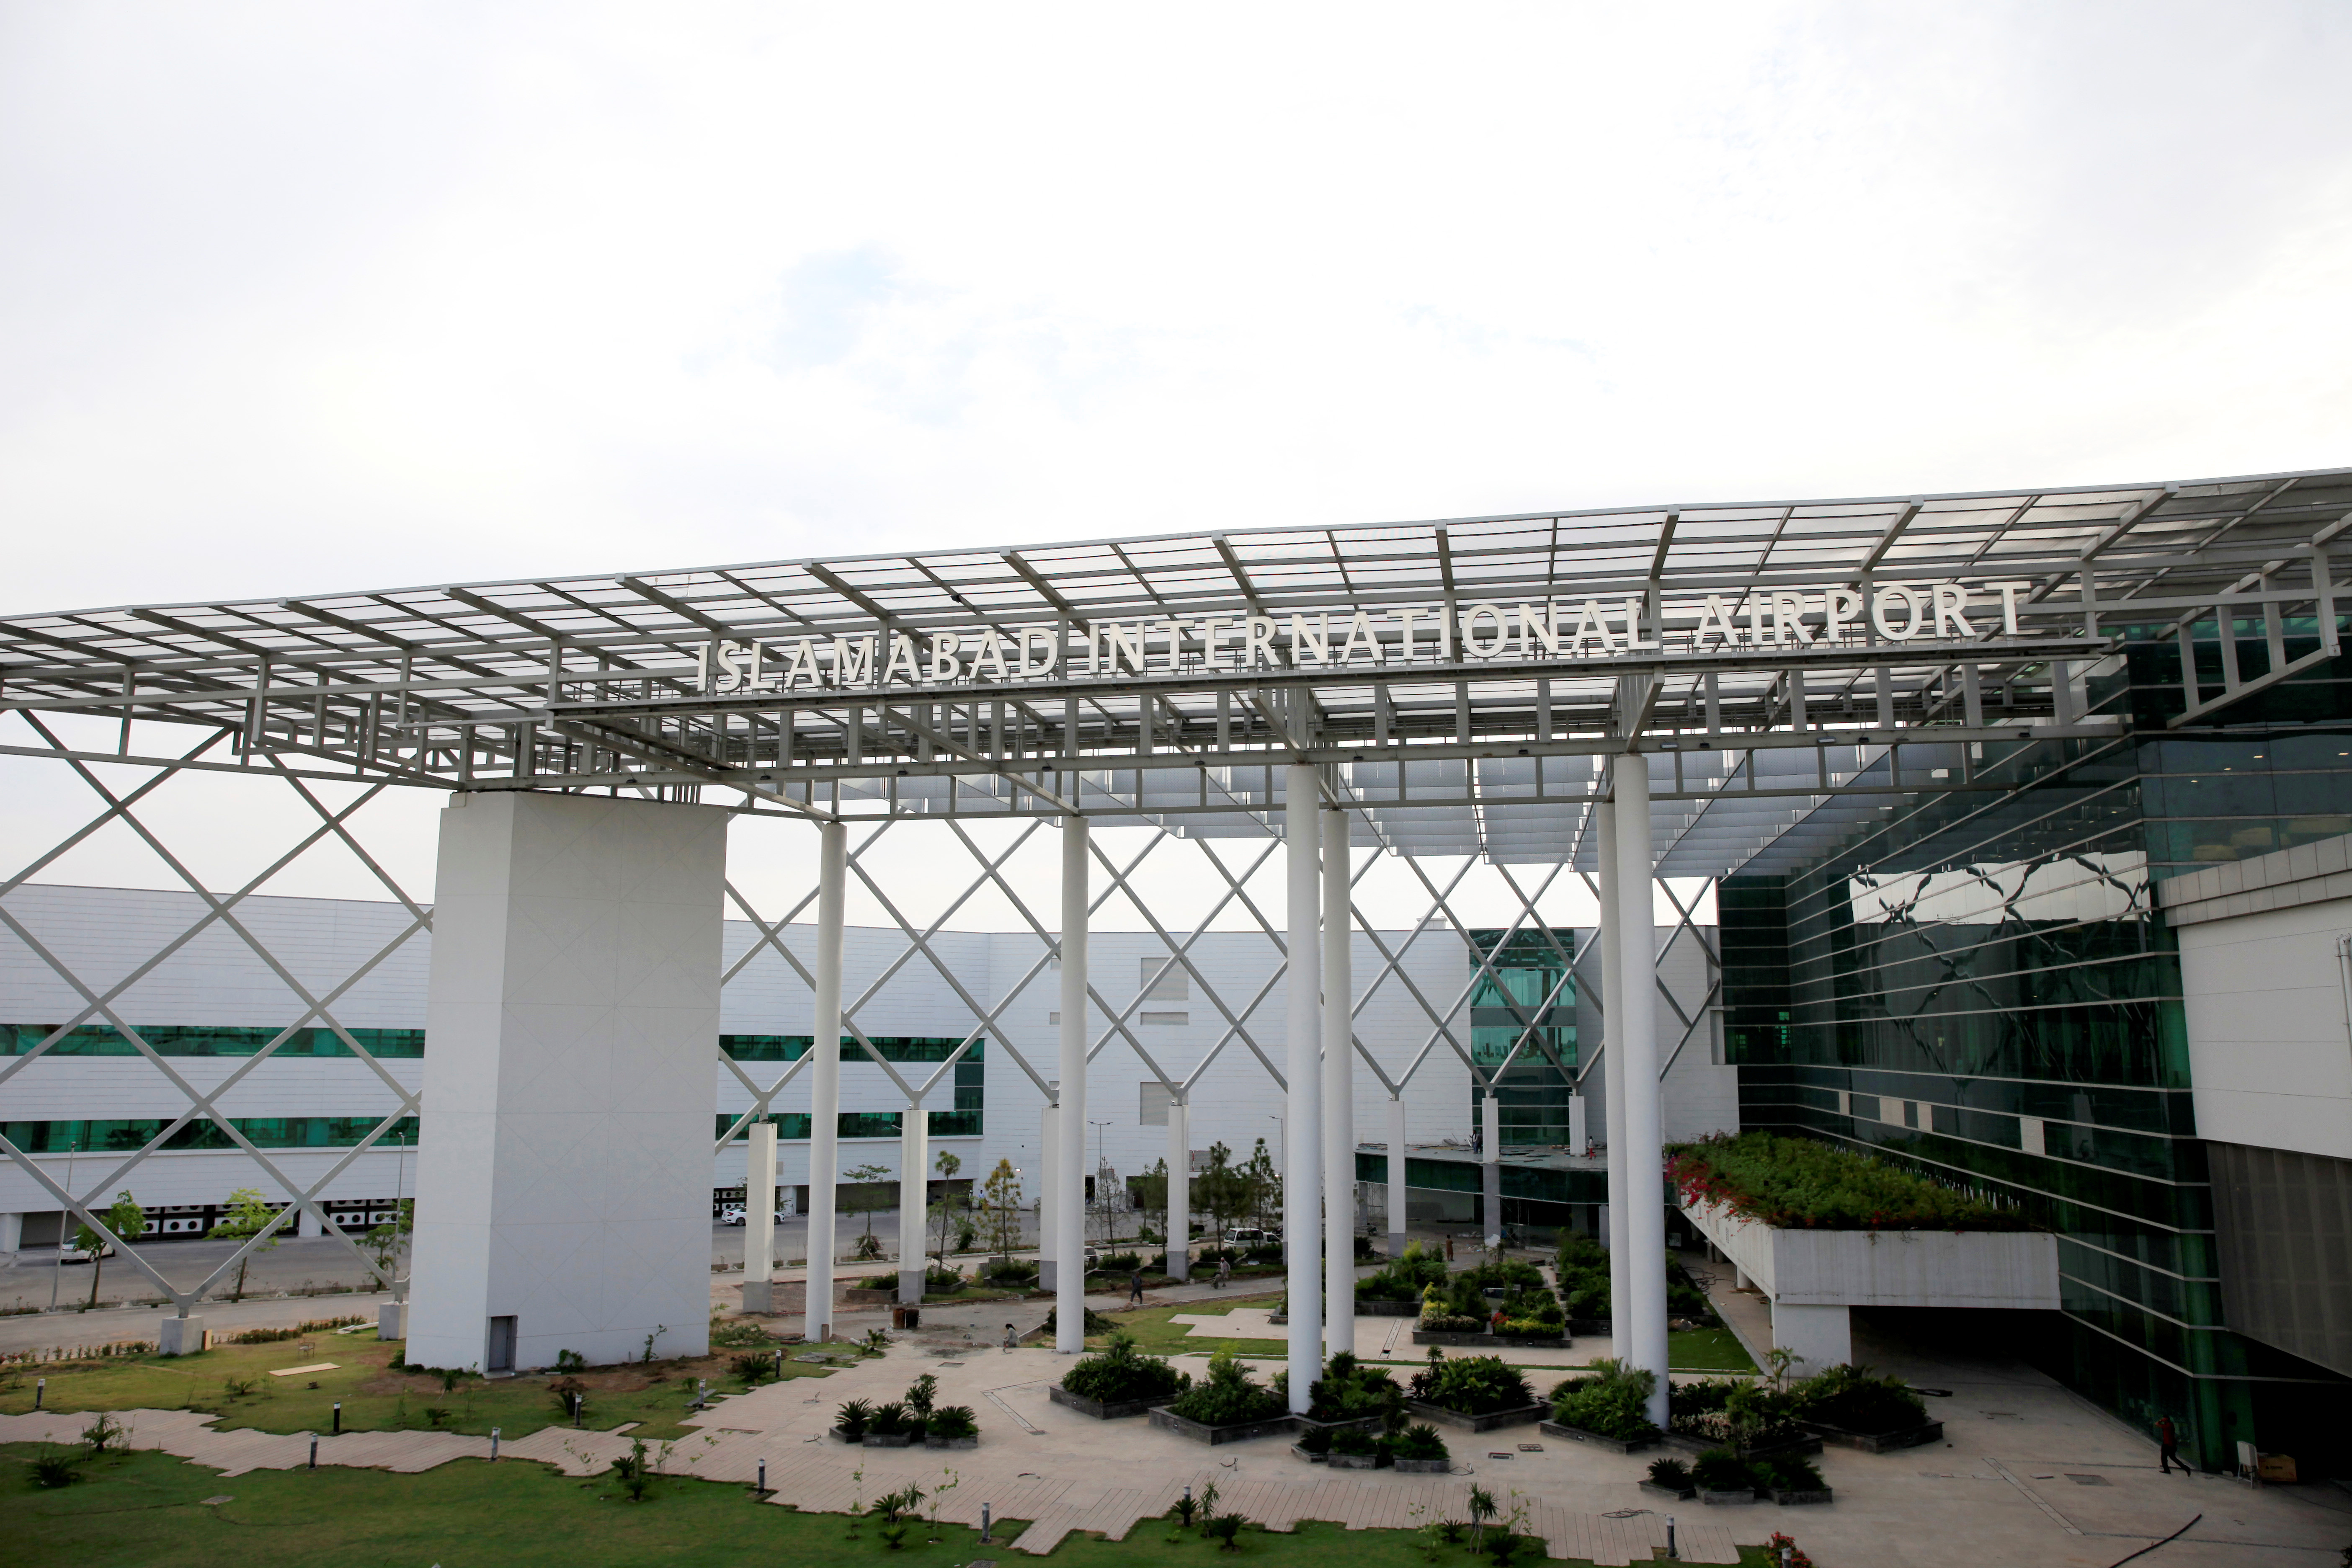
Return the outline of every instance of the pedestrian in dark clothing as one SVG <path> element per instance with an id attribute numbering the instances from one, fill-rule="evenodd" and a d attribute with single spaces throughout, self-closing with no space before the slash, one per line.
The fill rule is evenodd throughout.
<path id="1" fill-rule="evenodd" d="M 1139 1306 L 1143 1300 L 1144 1288 L 1143 1277 L 1139 1269 L 1130 1275 L 1130 1306 Z"/>
<path id="2" fill-rule="evenodd" d="M 2159 1459 L 2160 1472 L 2169 1474 L 2173 1465 L 2178 1464 L 2184 1478 L 2191 1475 L 2191 1468 L 2181 1459 L 2178 1446 L 2178 1431 L 2175 1424 L 2168 1415 L 2160 1415 L 2155 1426 L 2160 1447 Z"/>

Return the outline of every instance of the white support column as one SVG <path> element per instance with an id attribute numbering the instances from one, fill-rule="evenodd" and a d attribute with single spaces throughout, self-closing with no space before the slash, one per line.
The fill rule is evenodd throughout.
<path id="1" fill-rule="evenodd" d="M 1308 1409 L 1310 1387 L 1321 1375 L 1322 1278 L 1319 1264 L 1322 1153 L 1320 1129 L 1320 869 L 1318 847 L 1320 791 L 1317 773 L 1311 765 L 1293 764 L 1286 770 L 1285 826 L 1288 902 L 1286 1073 L 1287 1107 L 1284 1180 L 1284 1218 L 1287 1293 L 1288 1397 L 1292 1413 L 1303 1415 Z"/>
<path id="2" fill-rule="evenodd" d="M 1667 1424 L 1668 1372 L 1659 1059 L 1654 1002 L 1656 977 L 1650 791 L 1646 760 L 1636 752 L 1619 758 L 1615 791 L 1621 945 L 1618 998 L 1623 1066 L 1626 1150 L 1622 1161 L 1612 1159 L 1612 1182 L 1622 1171 L 1622 1203 L 1628 1242 L 1630 1332 L 1618 1337 L 1619 1358 L 1655 1373 L 1655 1385 L 1650 1402 L 1650 1418 L 1662 1428 Z"/>
<path id="3" fill-rule="evenodd" d="M 832 821 L 820 826 L 818 920 L 810 1070 L 812 1108 L 806 1237 L 807 1291 L 804 1332 L 810 1342 L 828 1339 L 832 1329 L 835 1236 L 842 993 L 847 847 L 846 825 Z"/>
<path id="4" fill-rule="evenodd" d="M 1090 824 L 1081 816 L 1066 816 L 1062 820 L 1061 996 L 1059 1108 L 1060 1138 L 1055 1218 L 1058 1268 L 1056 1286 L 1056 1353 L 1076 1355 L 1084 1351 L 1085 1215 L 1085 1134 L 1087 1123 L 1087 1055 L 1089 1001 L 1087 988 L 1087 949 Z"/>
<path id="5" fill-rule="evenodd" d="M 1322 1001 L 1322 1114 L 1326 1354 L 1355 1351 L 1354 1279 L 1355 1153 L 1352 1024 L 1350 822 L 1344 810 L 1321 813 L 1322 922 L 1320 975 Z"/>
<path id="6" fill-rule="evenodd" d="M 1059 1241 L 1057 1225 L 1060 1161 L 1058 1100 L 1050 1097 L 1041 1110 L 1040 1143 L 1041 1172 L 1038 1187 L 1038 1234 L 1039 1289 L 1049 1293 L 1056 1289 L 1058 1281 L 1056 1259 Z"/>
<path id="7" fill-rule="evenodd" d="M 1401 1258 L 1408 1243 L 1405 1155 L 1405 1111 L 1401 1093 L 1391 1096 L 1386 1110 L 1388 1256 Z"/>
<path id="8" fill-rule="evenodd" d="M 1181 1095 L 1171 1095 L 1169 1106 L 1168 1188 L 1166 1196 L 1167 1273 L 1170 1279 L 1180 1282 L 1189 1279 L 1190 1166 L 1189 1099 Z"/>
<path id="9" fill-rule="evenodd" d="M 745 1176 L 745 1265 L 741 1308 L 745 1312 L 765 1314 L 772 1311 L 776 1206 L 774 1202 L 777 1171 L 777 1126 L 764 1118 L 751 1126 Z"/>
<path id="10" fill-rule="evenodd" d="M 928 1264 L 925 1253 L 928 1201 L 928 1113 L 918 1104 L 908 1107 L 902 1113 L 899 1187 L 898 1300 L 901 1304 L 919 1305 L 923 1298 Z"/>
<path id="11" fill-rule="evenodd" d="M 1501 1143 L 1498 1098 L 1491 1087 L 1486 1089 L 1479 1102 L 1480 1124 L 1480 1161 L 1484 1222 L 1480 1230 L 1490 1245 L 1497 1245 L 1505 1231 L 1502 1215 L 1499 1167 Z"/>
<path id="12" fill-rule="evenodd" d="M 1622 939 L 1622 906 L 1619 894 L 1616 814 L 1613 803 L 1604 800 L 1596 806 L 1592 835 L 1599 866 L 1601 971 L 1603 981 L 1603 1106 L 1609 1199 L 1604 1234 L 1610 1258 L 1612 1350 L 1621 1358 L 1629 1353 L 1630 1256 L 1622 1173 L 1626 1146 L 1621 958 L 1624 945 Z"/>

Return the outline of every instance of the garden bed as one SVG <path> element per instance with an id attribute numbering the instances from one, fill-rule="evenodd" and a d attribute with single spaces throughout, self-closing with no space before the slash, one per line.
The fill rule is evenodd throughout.
<path id="1" fill-rule="evenodd" d="M 1759 1500 L 1754 1488 L 1727 1490 L 1713 1490 L 1701 1488 L 1696 1489 L 1699 1500 L 1706 1506 L 1752 1506 Z"/>
<path id="2" fill-rule="evenodd" d="M 1645 1479 L 1638 1484 L 1643 1492 L 1673 1500 L 1689 1500 L 1696 1496 L 1696 1488 L 1673 1488 Z"/>
<path id="3" fill-rule="evenodd" d="M 1538 1423 L 1539 1431 L 1546 1435 L 1565 1439 L 1622 1454 L 1632 1454 L 1657 1446 L 1660 1438 L 1655 1435 L 1631 1439 L 1620 1439 L 1547 1419 Z"/>
<path id="4" fill-rule="evenodd" d="M 1147 1413 L 1152 1406 L 1153 1401 L 1147 1399 L 1105 1403 L 1097 1402 L 1071 1393 L 1056 1383 L 1048 1388 L 1049 1401 L 1098 1420 L 1119 1419 Z"/>
<path id="5" fill-rule="evenodd" d="M 1493 1343 L 1507 1349 L 1534 1350 L 1565 1350 L 1573 1348 L 1572 1338 L 1567 1335 L 1553 1337 L 1524 1336 L 1502 1334 L 1492 1336 Z"/>
<path id="6" fill-rule="evenodd" d="M 1412 1337 L 1412 1343 L 1418 1346 L 1486 1346 L 1496 1342 L 1496 1338 L 1485 1330 L 1474 1331 L 1432 1331 L 1416 1329 Z"/>
<path id="7" fill-rule="evenodd" d="M 895 1303 L 898 1299 L 898 1291 L 895 1286 L 887 1289 L 848 1288 L 843 1292 L 845 1303 L 848 1305 L 876 1305 Z"/>
<path id="8" fill-rule="evenodd" d="M 1767 1489 L 1774 1504 L 1781 1506 L 1828 1505 L 1833 1500 L 1832 1489 L 1825 1487 L 1818 1489 Z"/>
<path id="9" fill-rule="evenodd" d="M 1439 1424 L 1476 1433 L 1543 1421 L 1551 1411 L 1549 1404 L 1538 1403 L 1514 1408 L 1473 1415 L 1457 1412 L 1424 1401 L 1408 1400 L 1407 1408 L 1425 1419 Z"/>
<path id="10" fill-rule="evenodd" d="M 1807 1436 L 1774 1444 L 1759 1446 L 1745 1450 L 1742 1457 L 1750 1459 L 1761 1459 L 1787 1456 L 1812 1456 L 1822 1452 L 1822 1440 L 1818 1437 Z M 1666 1447 L 1694 1456 L 1727 1447 L 1724 1438 L 1668 1432 L 1659 1441 Z"/>
<path id="11" fill-rule="evenodd" d="M 1296 1430 L 1296 1418 L 1286 1414 L 1253 1421 L 1213 1426 L 1185 1419 L 1163 1405 L 1148 1410 L 1149 1424 L 1190 1440 L 1213 1446 L 1250 1440 Z"/>
<path id="12" fill-rule="evenodd" d="M 1450 1458 L 1417 1459 L 1398 1458 L 1393 1460 L 1391 1468 L 1398 1474 L 1441 1475 L 1449 1473 L 1453 1462 Z"/>
<path id="13" fill-rule="evenodd" d="M 924 1447 L 929 1449 L 962 1450 L 976 1449 L 979 1445 L 978 1434 L 957 1437 L 932 1436 L 927 1434 L 924 1438 Z"/>
<path id="14" fill-rule="evenodd" d="M 1355 1305 L 1355 1314 L 1360 1317 L 1395 1318 L 1418 1318 L 1422 1311 L 1422 1304 L 1417 1300 L 1371 1300 L 1359 1298 Z"/>
<path id="15" fill-rule="evenodd" d="M 901 1448 L 912 1447 L 916 1435 L 909 1432 L 903 1432 L 886 1434 L 868 1431 L 860 1439 L 863 1446 L 887 1448 Z"/>
<path id="16" fill-rule="evenodd" d="M 1360 1455 L 1347 1455 L 1335 1452 L 1328 1456 L 1327 1464 L 1330 1469 L 1374 1469 L 1380 1468 L 1382 1462 L 1382 1456 L 1378 1454 Z"/>
<path id="17" fill-rule="evenodd" d="M 1927 1445 L 1941 1440 L 1944 1429 L 1942 1422 L 1930 1422 L 1919 1426 L 1877 1433 L 1852 1431 L 1820 1422 L 1806 1420 L 1800 1424 L 1824 1442 L 1873 1454 L 1883 1454 Z"/>

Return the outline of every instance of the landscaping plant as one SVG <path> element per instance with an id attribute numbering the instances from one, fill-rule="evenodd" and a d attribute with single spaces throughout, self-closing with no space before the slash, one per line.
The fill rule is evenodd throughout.
<path id="1" fill-rule="evenodd" d="M 1415 1423 L 1406 1426 L 1389 1440 L 1391 1455 L 1394 1459 L 1423 1461 L 1450 1459 L 1450 1452 L 1441 1436 L 1433 1426 L 1422 1423 Z"/>
<path id="2" fill-rule="evenodd" d="M 1103 1405 L 1171 1399 L 1192 1385 L 1190 1375 L 1176 1370 L 1165 1358 L 1142 1354 L 1133 1335 L 1114 1331 L 1105 1350 L 1077 1359 L 1064 1375 L 1061 1384 L 1068 1393 Z"/>
<path id="3" fill-rule="evenodd" d="M 1221 1349 L 1211 1356 L 1205 1378 L 1171 1402 L 1168 1408 L 1178 1416 L 1207 1426 L 1227 1426 L 1273 1418 L 1285 1413 L 1286 1404 L 1268 1388 L 1255 1382 L 1236 1355 L 1229 1349 Z"/>
<path id="4" fill-rule="evenodd" d="M 1665 1458 L 1652 1462 L 1647 1470 L 1647 1479 L 1652 1484 L 1673 1490 L 1686 1490 L 1693 1485 L 1692 1475 L 1688 1466 L 1678 1458 Z"/>
<path id="5" fill-rule="evenodd" d="M 1655 1436 L 1657 1430 L 1647 1415 L 1647 1402 L 1656 1384 L 1654 1371 L 1631 1367 L 1613 1358 L 1597 1361 L 1589 1374 L 1561 1381 L 1550 1393 L 1555 1422 L 1622 1441 L 1636 1441 Z"/>
<path id="6" fill-rule="evenodd" d="M 1876 1435 L 1923 1426 L 1929 1418 L 1925 1405 L 1902 1378 L 1872 1375 L 1867 1368 L 1849 1363 L 1833 1367 L 1794 1384 L 1790 1391 L 1803 1418 L 1849 1431 Z"/>
<path id="7" fill-rule="evenodd" d="M 1756 1483 L 1753 1473 L 1748 1462 L 1727 1448 L 1716 1448 L 1703 1453 L 1692 1463 L 1691 1470 L 1696 1485 L 1703 1489 L 1716 1491 L 1735 1491 L 1753 1489 Z"/>
<path id="8" fill-rule="evenodd" d="M 1462 1415 L 1475 1415 L 1521 1408 L 1537 1402 L 1524 1376 L 1496 1355 L 1444 1358 L 1438 1348 L 1433 1346 L 1429 1366 L 1412 1378 L 1412 1398 Z"/>
<path id="9" fill-rule="evenodd" d="M 1749 1131 L 1734 1137 L 1719 1135 L 1675 1148 L 1670 1169 L 1683 1204 L 1718 1203 L 1742 1217 L 1777 1227 L 1843 1230 L 2026 1230 L 2038 1228 L 2024 1213 L 1941 1184 L 1880 1157 L 1841 1149 L 1811 1139 Z"/>
<path id="10" fill-rule="evenodd" d="M 874 1413 L 872 1404 L 862 1398 L 846 1401 L 837 1408 L 835 1426 L 838 1432 L 847 1441 L 856 1442 L 861 1439 L 871 1425 Z"/>

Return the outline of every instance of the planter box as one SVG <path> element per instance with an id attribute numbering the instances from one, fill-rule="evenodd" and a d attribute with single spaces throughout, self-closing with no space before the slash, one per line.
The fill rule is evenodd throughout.
<path id="1" fill-rule="evenodd" d="M 1335 1452 L 1328 1456 L 1328 1463 L 1330 1469 L 1373 1469 L 1379 1468 L 1381 1458 L 1377 1454 L 1358 1456 L 1343 1455 Z"/>
<path id="2" fill-rule="evenodd" d="M 1411 1300 L 1368 1300 L 1359 1298 L 1355 1304 L 1355 1313 L 1360 1317 L 1400 1318 L 1418 1318 L 1421 1313 L 1421 1303 Z"/>
<path id="3" fill-rule="evenodd" d="M 883 1434 L 869 1432 L 862 1439 L 863 1446 L 889 1448 L 910 1447 L 915 1440 L 915 1435 L 910 1433 Z"/>
<path id="4" fill-rule="evenodd" d="M 898 1291 L 893 1287 L 887 1289 L 849 1288 L 844 1291 L 845 1303 L 850 1305 L 873 1305 L 896 1303 Z"/>
<path id="5" fill-rule="evenodd" d="M 863 1437 L 850 1437 L 840 1426 L 837 1426 L 829 1429 L 830 1435 L 837 1440 L 849 1444 L 862 1445 Z"/>
<path id="6" fill-rule="evenodd" d="M 1790 1442 L 1762 1446 L 1748 1450 L 1742 1457 L 1752 1459 L 1790 1456 L 1811 1456 L 1822 1452 L 1822 1439 L 1815 1437 L 1802 1437 Z M 1696 1456 L 1719 1448 L 1736 1447 L 1730 1441 L 1697 1437 L 1684 1434 L 1667 1433 L 1659 1440 L 1665 1447 Z"/>
<path id="7" fill-rule="evenodd" d="M 1334 1434 L 1343 1430 L 1356 1430 L 1377 1436 L 1383 1426 L 1382 1416 L 1372 1415 L 1331 1422 L 1318 1422 L 1305 1416 L 1291 1416 L 1293 1429 L 1303 1435 L 1318 1431 Z"/>
<path id="8" fill-rule="evenodd" d="M 962 1450 L 976 1449 L 979 1444 L 978 1434 L 961 1437 L 944 1437 L 933 1436 L 927 1434 L 924 1439 L 924 1447 L 929 1449 L 952 1449 Z"/>
<path id="9" fill-rule="evenodd" d="M 1551 1406 L 1542 1404 L 1474 1415 L 1457 1413 L 1426 1402 L 1407 1401 L 1407 1408 L 1428 1421 L 1475 1433 L 1543 1421 Z"/>
<path id="10" fill-rule="evenodd" d="M 1699 1488 L 1696 1493 L 1702 1503 L 1708 1506 L 1744 1506 L 1754 1505 L 1758 1500 L 1755 1490 L 1751 1489 L 1720 1491 Z"/>
<path id="11" fill-rule="evenodd" d="M 1286 1414 L 1258 1421 L 1212 1427 L 1177 1415 L 1165 1405 L 1148 1410 L 1149 1424 L 1192 1441 L 1213 1445 L 1239 1442 L 1293 1431 L 1295 1418 Z"/>
<path id="12" fill-rule="evenodd" d="M 1917 1426 L 1874 1434 L 1851 1431 L 1822 1423 L 1807 1421 L 1800 1424 L 1825 1442 L 1875 1454 L 1893 1452 L 1941 1441 L 1943 1435 L 1943 1423 L 1930 1422 Z"/>
<path id="13" fill-rule="evenodd" d="M 1442 1475 L 1450 1472 L 1452 1459 L 1413 1459 L 1399 1458 L 1392 1462 L 1392 1468 L 1399 1474 Z"/>
<path id="14" fill-rule="evenodd" d="M 1780 1506 L 1791 1506 L 1821 1504 L 1825 1505 L 1832 1502 L 1832 1490 L 1827 1487 L 1814 1489 L 1769 1489 L 1769 1494 L 1774 1503 Z"/>
<path id="15" fill-rule="evenodd" d="M 1412 1336 L 1414 1345 L 1465 1346 L 1492 1346 L 1496 1338 L 1483 1329 L 1474 1331 L 1432 1331 L 1416 1329 Z"/>
<path id="16" fill-rule="evenodd" d="M 1053 1384 L 1048 1389 L 1049 1401 L 1098 1420 L 1118 1419 L 1144 1414 L 1151 1407 L 1149 1400 L 1142 1400 L 1100 1403 L 1071 1393 L 1059 1384 Z"/>
<path id="17" fill-rule="evenodd" d="M 1300 1445 L 1292 1445 L 1291 1451 L 1294 1456 L 1312 1463 L 1318 1464 L 1325 1463 L 1328 1458 L 1328 1454 L 1312 1452 Z"/>
<path id="18" fill-rule="evenodd" d="M 1658 1441 L 1656 1436 L 1624 1439 L 1616 1438 L 1564 1425 L 1551 1420 L 1544 1420 L 1538 1423 L 1539 1431 L 1546 1435 L 1591 1446 L 1620 1454 L 1630 1454 L 1655 1447 Z"/>
<path id="19" fill-rule="evenodd" d="M 1567 1350 L 1572 1348 L 1572 1339 L 1566 1335 L 1552 1337 L 1528 1337 L 1505 1334 L 1493 1336 L 1494 1342 L 1498 1350 L 1530 1349 Z"/>
<path id="20" fill-rule="evenodd" d="M 1696 1496 L 1696 1489 L 1690 1488 L 1676 1489 L 1644 1479 L 1639 1483 L 1641 1490 L 1649 1494 L 1674 1500 L 1688 1500 Z"/>

